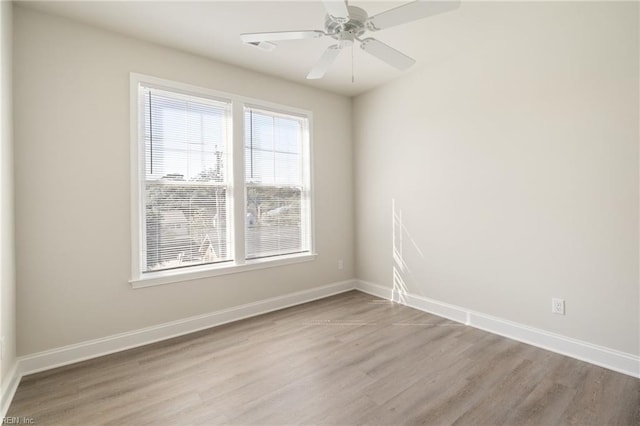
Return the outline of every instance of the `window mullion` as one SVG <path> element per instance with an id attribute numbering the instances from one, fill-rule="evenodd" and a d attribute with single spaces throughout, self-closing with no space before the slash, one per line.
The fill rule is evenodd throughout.
<path id="1" fill-rule="evenodd" d="M 245 264 L 245 223 L 246 219 L 245 194 L 245 176 L 244 157 L 245 153 L 244 144 L 244 105 L 240 102 L 234 101 L 232 107 L 233 136 L 232 145 L 232 177 L 233 199 L 233 243 L 234 257 L 236 264 Z"/>

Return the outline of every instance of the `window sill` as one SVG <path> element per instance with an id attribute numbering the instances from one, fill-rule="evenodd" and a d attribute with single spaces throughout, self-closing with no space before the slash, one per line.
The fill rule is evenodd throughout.
<path id="1" fill-rule="evenodd" d="M 148 273 L 136 279 L 128 281 L 134 289 L 187 281 L 230 274 L 298 263 L 312 261 L 318 256 L 314 254 L 305 253 L 286 256 L 280 256 L 276 259 L 270 258 L 248 260 L 243 264 L 237 264 L 233 262 L 217 265 L 206 265 L 199 267 L 193 267 L 186 271 L 164 271 Z"/>

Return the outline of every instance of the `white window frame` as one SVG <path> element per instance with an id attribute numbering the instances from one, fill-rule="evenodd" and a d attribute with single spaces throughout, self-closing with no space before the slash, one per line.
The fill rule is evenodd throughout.
<path id="1" fill-rule="evenodd" d="M 131 278 L 129 282 L 133 288 L 139 288 L 185 281 L 310 261 L 316 259 L 315 244 L 313 170 L 313 112 L 296 108 L 250 98 L 131 72 L 130 76 L 131 170 Z M 231 159 L 228 170 L 231 188 L 229 222 L 233 260 L 217 264 L 198 265 L 179 269 L 149 272 L 142 273 L 141 269 L 143 254 L 143 219 L 141 215 L 144 210 L 142 195 L 140 174 L 145 172 L 145 160 L 141 146 L 143 139 L 141 132 L 139 102 L 139 88 L 141 84 L 171 91 L 231 102 L 232 132 L 232 142 L 229 148 Z M 277 256 L 271 258 L 245 259 L 245 234 L 246 210 L 244 164 L 244 106 L 265 109 L 307 118 L 308 127 L 303 145 L 305 158 L 304 180 L 309 193 L 309 215 L 302 218 L 303 226 L 307 226 L 310 241 L 309 252 Z"/>

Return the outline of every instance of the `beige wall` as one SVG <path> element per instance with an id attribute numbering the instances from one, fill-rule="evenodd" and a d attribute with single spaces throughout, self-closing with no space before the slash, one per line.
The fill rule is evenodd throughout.
<path id="1" fill-rule="evenodd" d="M 0 117 L 1 121 L 0 144 L 0 278 L 0 333 L 5 339 L 3 357 L 1 363 L 0 373 L 2 389 L 5 385 L 5 380 L 11 379 L 6 375 L 14 365 L 16 357 L 15 281 L 14 234 L 13 212 L 14 208 L 13 169 L 12 96 L 12 3 L 3 1 L 0 4 L 0 43 L 1 47 L 0 62 L 1 75 L 0 92 Z"/>
<path id="2" fill-rule="evenodd" d="M 639 192 L 639 55 L 637 3 L 533 3 L 463 4 L 460 13 L 472 17 L 471 8 L 480 8 L 491 20 L 476 23 L 478 48 L 448 57 L 443 63 L 414 70 L 410 75 L 354 99 L 356 182 L 357 277 L 382 285 L 393 286 L 393 267 L 409 292 L 633 354 L 640 355 L 638 218 Z M 392 199 L 402 220 L 402 240 L 397 240 L 401 261 L 392 259 Z M 566 299 L 566 316 L 552 315 L 550 309 L 552 296 Z"/>
<path id="3" fill-rule="evenodd" d="M 350 99 L 129 38 L 15 6 L 15 106 L 16 208 L 18 304 L 18 353 L 23 355 L 222 309 L 354 277 L 351 111 Z M 317 260 L 311 262 L 182 283 L 133 290 L 127 282 L 130 273 L 129 132 L 129 72 L 141 73 L 314 111 L 314 174 Z M 345 261 L 344 271 L 336 269 L 339 257 Z"/>
<path id="4" fill-rule="evenodd" d="M 354 277 L 392 287 L 394 266 L 407 291 L 633 354 L 640 354 L 639 227 L 639 104 L 638 5 L 633 3 L 493 4 L 464 4 L 460 12 L 481 6 L 489 20 L 475 23 L 480 46 L 415 71 L 392 83 L 354 99 L 353 109 L 348 99 L 15 6 L 15 164 L 19 354 L 27 354 L 220 309 Z M 316 247 L 320 257 L 314 262 L 138 290 L 129 287 L 129 72 L 137 72 L 313 110 L 315 126 Z M 392 201 L 402 222 L 396 245 L 404 266 L 393 258 Z M 567 316 L 550 314 L 551 296 L 567 300 Z M 351 114 L 353 110 L 355 153 L 351 153 Z M 3 211 L 11 189 L 3 180 Z M 357 272 L 354 268 L 354 227 L 357 238 Z M 335 267 L 338 258 L 346 260 L 343 272 Z M 355 166 L 355 192 L 352 188 L 352 162 Z"/>

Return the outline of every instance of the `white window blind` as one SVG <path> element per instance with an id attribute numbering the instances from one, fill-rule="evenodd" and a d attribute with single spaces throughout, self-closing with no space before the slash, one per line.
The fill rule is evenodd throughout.
<path id="1" fill-rule="evenodd" d="M 141 232 L 141 272 L 159 271 L 227 261 L 232 259 L 229 219 L 231 203 L 228 171 L 231 121 L 231 103 L 141 85 L 139 98 L 141 117 L 141 141 L 144 145 L 144 173 L 139 174 L 142 197 Z"/>
<path id="2" fill-rule="evenodd" d="M 274 104 L 177 82 L 131 73 L 132 140 L 132 274 L 131 285 L 136 288 L 252 270 L 271 266 L 311 261 L 316 258 L 312 242 L 311 130 L 312 112 Z"/>
<path id="3" fill-rule="evenodd" d="M 308 151 L 308 118 L 249 107 L 245 107 L 245 171 L 246 205 L 245 248 L 247 259 L 251 259 L 306 252 L 310 251 L 310 197 L 308 173 L 309 156 Z"/>

